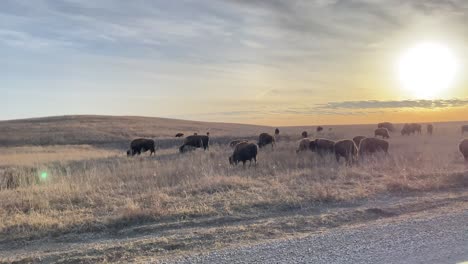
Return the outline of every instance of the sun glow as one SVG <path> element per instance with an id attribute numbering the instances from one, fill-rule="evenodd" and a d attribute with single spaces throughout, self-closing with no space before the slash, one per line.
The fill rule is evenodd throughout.
<path id="1" fill-rule="evenodd" d="M 422 99 L 428 99 L 446 94 L 447 89 L 452 85 L 457 71 L 458 65 L 456 58 L 448 48 L 442 45 L 434 43 L 422 43 L 406 51 L 401 57 L 398 63 L 398 75 L 404 89 L 412 93 L 414 97 Z"/>

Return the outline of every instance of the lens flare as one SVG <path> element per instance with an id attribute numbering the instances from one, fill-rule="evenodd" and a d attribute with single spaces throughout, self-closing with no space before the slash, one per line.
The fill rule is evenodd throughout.
<path id="1" fill-rule="evenodd" d="M 41 180 L 46 180 L 48 176 L 48 173 L 46 172 L 41 172 L 40 176 L 41 178 Z"/>

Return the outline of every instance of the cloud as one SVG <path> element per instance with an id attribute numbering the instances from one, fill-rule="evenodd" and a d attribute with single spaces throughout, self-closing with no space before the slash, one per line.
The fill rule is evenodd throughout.
<path id="1" fill-rule="evenodd" d="M 359 109 L 395 109 L 406 108 L 427 109 L 442 108 L 461 107 L 468 106 L 468 99 L 440 99 L 438 100 L 421 100 L 381 101 L 374 100 L 360 101 L 352 101 L 334 102 L 330 102 L 325 104 L 317 105 L 316 109 L 335 109 L 333 110 L 350 109 L 354 110 Z"/>

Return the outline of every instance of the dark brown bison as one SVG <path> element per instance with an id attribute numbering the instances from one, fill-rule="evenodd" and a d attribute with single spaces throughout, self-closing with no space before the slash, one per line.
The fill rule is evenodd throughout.
<path id="1" fill-rule="evenodd" d="M 434 128 L 432 124 L 427 124 L 427 128 L 426 126 L 427 130 L 427 134 L 429 135 L 432 135 L 433 134 L 433 130 Z"/>
<path id="2" fill-rule="evenodd" d="M 185 135 L 182 133 L 177 133 L 175 136 L 177 138 L 182 137 Z"/>
<path id="3" fill-rule="evenodd" d="M 127 156 L 130 156 L 139 155 L 143 152 L 150 151 L 150 156 L 154 154 L 155 154 L 155 144 L 154 140 L 150 139 L 139 138 L 134 140 L 130 143 L 130 148 L 131 149 L 127 150 Z"/>
<path id="4" fill-rule="evenodd" d="M 422 126 L 419 124 L 413 123 L 409 123 L 411 124 L 405 124 L 402 129 L 401 132 L 402 135 L 409 135 L 414 134 L 416 133 L 421 134 L 422 130 Z"/>
<path id="5" fill-rule="evenodd" d="M 334 144 L 334 151 L 337 162 L 339 162 L 341 157 L 345 158 L 347 164 L 349 165 L 355 161 L 357 160 L 358 153 L 358 149 L 356 145 L 353 140 L 340 140 Z"/>
<path id="6" fill-rule="evenodd" d="M 364 136 L 357 136 L 353 138 L 353 140 L 357 147 L 358 146 L 359 146 L 361 141 L 365 138 L 367 137 Z"/>
<path id="7" fill-rule="evenodd" d="M 463 155 L 466 162 L 468 162 L 468 139 L 465 139 L 461 141 L 459 145 L 459 149 L 462 154 Z"/>
<path id="8" fill-rule="evenodd" d="M 280 133 L 279 129 L 277 127 L 275 130 L 275 136 L 278 136 Z"/>
<path id="9" fill-rule="evenodd" d="M 461 133 L 464 134 L 466 132 L 468 132 L 468 125 L 463 125 L 461 128 Z"/>
<path id="10" fill-rule="evenodd" d="M 209 133 L 206 134 L 208 135 L 192 135 L 185 138 L 184 143 L 183 145 L 179 147 L 179 151 L 182 153 L 190 150 L 198 148 L 202 148 L 205 150 L 209 149 Z"/>
<path id="11" fill-rule="evenodd" d="M 303 131 L 301 134 L 302 138 L 307 138 L 308 136 L 308 132 L 307 131 Z"/>
<path id="12" fill-rule="evenodd" d="M 261 148 L 269 144 L 271 144 L 272 148 L 273 148 L 275 144 L 275 140 L 273 136 L 267 133 L 261 133 L 259 136 L 258 143 L 258 147 Z"/>
<path id="13" fill-rule="evenodd" d="M 371 154 L 377 152 L 381 152 L 388 153 L 389 143 L 386 141 L 381 139 L 375 138 L 366 138 L 361 141 L 359 148 L 359 156 L 363 156 L 367 154 Z"/>
<path id="14" fill-rule="evenodd" d="M 304 151 L 310 150 L 310 139 L 308 138 L 304 138 L 300 140 L 298 146 L 298 150 L 297 148 L 296 153 L 298 153 Z"/>
<path id="15" fill-rule="evenodd" d="M 331 140 L 325 139 L 316 139 L 313 141 L 311 141 L 309 146 L 312 152 L 315 152 L 322 156 L 326 154 L 330 154 L 334 153 L 334 146 L 335 142 Z"/>
<path id="16" fill-rule="evenodd" d="M 378 123 L 377 127 L 380 128 L 386 128 L 389 132 L 393 132 L 395 129 L 394 125 L 392 123 L 388 122 L 381 122 L 383 123 Z"/>
<path id="17" fill-rule="evenodd" d="M 231 140 L 233 141 L 229 142 L 229 146 L 232 148 L 235 148 L 236 145 L 242 142 L 248 142 L 248 140 L 241 139 L 239 140 Z"/>
<path id="18" fill-rule="evenodd" d="M 252 160 L 254 160 L 257 164 L 257 159 L 256 159 L 258 152 L 258 148 L 256 144 L 252 143 L 244 142 L 240 142 L 242 143 L 237 144 L 232 155 L 229 157 L 229 161 L 231 165 L 236 165 L 240 162 L 242 162 L 244 167 L 247 160 L 248 161 L 249 161 L 251 166 Z"/>
<path id="19" fill-rule="evenodd" d="M 319 126 L 316 128 L 316 132 L 320 132 L 323 131 L 323 127 Z"/>
<path id="20" fill-rule="evenodd" d="M 384 139 L 386 139 L 390 138 L 388 130 L 385 128 L 379 128 L 375 129 L 374 133 L 375 137 L 380 136 Z"/>

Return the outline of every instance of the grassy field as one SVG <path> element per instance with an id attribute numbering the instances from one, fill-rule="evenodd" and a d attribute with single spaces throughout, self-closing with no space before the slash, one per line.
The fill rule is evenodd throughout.
<path id="1" fill-rule="evenodd" d="M 72 234 L 101 233 L 114 233 L 122 229 L 147 223 L 192 223 L 198 219 L 221 218 L 249 219 L 263 215 L 277 214 L 283 216 L 291 212 L 305 208 L 343 203 L 384 195 L 411 194 L 420 192 L 443 191 L 468 187 L 468 175 L 467 166 L 458 150 L 458 144 L 461 139 L 459 123 L 435 124 L 435 135 L 427 135 L 404 137 L 395 132 L 390 139 L 390 156 L 375 155 L 351 167 L 336 163 L 333 156 L 321 158 L 312 153 L 296 154 L 297 140 L 304 129 L 313 135 L 313 127 L 294 127 L 280 128 L 282 133 L 274 150 L 268 147 L 260 151 L 256 167 L 229 166 L 228 157 L 232 151 L 226 144 L 230 139 L 251 137 L 260 131 L 273 132 L 274 128 L 250 126 L 240 126 L 238 134 L 235 129 L 237 125 L 200 123 L 195 131 L 215 130 L 209 152 L 200 150 L 185 154 L 178 154 L 177 146 L 182 140 L 168 139 L 175 131 L 187 131 L 189 126 L 167 128 L 175 122 L 157 129 L 157 125 L 151 125 L 141 133 L 127 133 L 124 137 L 115 139 L 120 142 L 132 136 L 151 136 L 164 143 L 164 147 L 159 148 L 155 157 L 142 156 L 128 159 L 124 154 L 125 148 L 119 145 L 102 147 L 101 142 L 112 143 L 99 137 L 99 144 L 62 145 L 59 141 L 52 145 L 37 144 L 36 135 L 29 130 L 25 133 L 28 145 L 19 146 L 0 147 L 0 250 L 11 243 L 60 237 Z M 374 126 L 364 125 L 360 126 L 332 126 L 332 130 L 316 136 L 334 139 L 351 138 L 357 135 L 372 136 Z M 84 137 L 81 128 L 70 142 L 83 143 L 89 138 L 115 126 L 102 121 Z M 63 139 L 72 138 L 77 124 L 68 124 Z M 18 125 L 15 140 L 9 141 L 13 146 L 24 135 Z M 43 119 L 41 129 L 51 129 Z M 156 247 L 163 247 L 168 241 L 159 242 Z M 81 117 L 79 124 L 90 124 Z M 119 128 L 128 127 L 134 127 L 120 123 Z M 7 124 L 0 125 L 0 129 L 6 130 Z M 21 126 L 27 127 L 26 121 L 22 121 Z M 34 120 L 30 126 L 37 126 Z M 1 140 L 9 140 L 3 135 Z"/>

